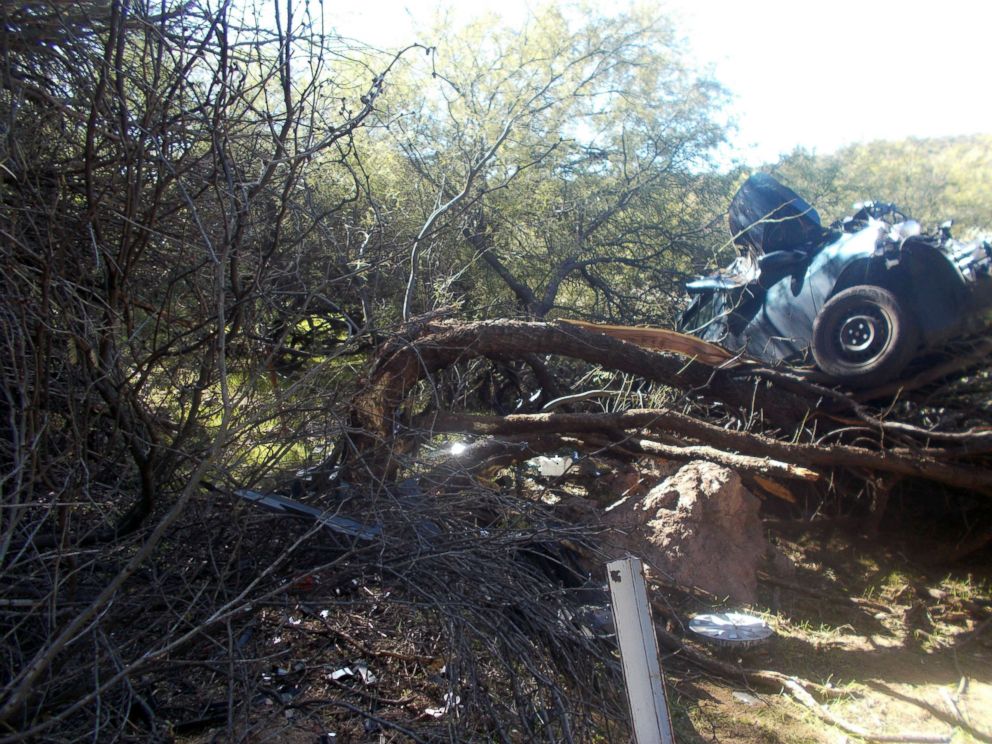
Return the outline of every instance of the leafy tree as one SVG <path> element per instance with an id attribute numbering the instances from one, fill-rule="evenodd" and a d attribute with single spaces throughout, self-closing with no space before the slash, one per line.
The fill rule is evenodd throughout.
<path id="1" fill-rule="evenodd" d="M 366 132 L 373 150 L 383 143 L 399 148 L 404 157 L 374 179 L 373 194 L 396 194 L 402 211 L 417 217 L 407 228 L 408 274 L 402 314 L 462 298 L 481 314 L 523 313 L 542 318 L 552 312 L 589 314 L 630 320 L 665 317 L 675 281 L 696 253 L 722 185 L 701 176 L 710 149 L 724 137 L 714 118 L 723 94 L 718 86 L 689 69 L 666 21 L 641 10 L 608 17 L 573 18 L 559 8 L 546 7 L 522 29 L 493 28 L 492 20 L 483 20 L 455 34 L 448 33 L 425 69 L 408 71 L 393 84 L 379 116 L 385 129 Z"/>
<path id="2" fill-rule="evenodd" d="M 829 221 L 850 213 L 855 202 L 871 199 L 896 203 L 931 230 L 946 219 L 954 219 L 957 233 L 967 236 L 992 231 L 992 174 L 992 135 L 976 135 L 968 137 L 911 139 L 895 142 L 875 142 L 849 146 L 829 155 L 817 155 L 800 149 L 784 158 L 772 168 L 817 207 L 823 218 Z"/>

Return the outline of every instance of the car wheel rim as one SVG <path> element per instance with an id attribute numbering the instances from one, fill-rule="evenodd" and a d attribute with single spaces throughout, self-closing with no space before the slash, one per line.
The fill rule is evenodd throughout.
<path id="1" fill-rule="evenodd" d="M 861 309 L 856 313 L 852 314 L 845 318 L 839 327 L 837 339 L 840 353 L 848 360 L 857 363 L 861 363 L 871 360 L 881 352 L 888 340 L 889 328 L 884 315 L 876 309 Z"/>

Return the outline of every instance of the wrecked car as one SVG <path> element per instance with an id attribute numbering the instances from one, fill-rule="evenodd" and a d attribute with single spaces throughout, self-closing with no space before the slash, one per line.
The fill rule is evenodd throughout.
<path id="1" fill-rule="evenodd" d="M 729 224 L 739 255 L 728 268 L 685 285 L 693 300 L 678 319 L 678 330 L 770 364 L 813 362 L 831 381 L 862 389 L 897 380 L 914 357 L 959 336 L 985 328 L 992 303 L 992 245 L 987 241 L 960 242 L 951 237 L 949 221 L 935 234 L 923 234 L 920 225 L 892 204 L 871 201 L 856 206 L 856 214 L 824 228 L 815 209 L 789 188 L 765 173 L 753 174 L 739 189 L 729 207 Z"/>

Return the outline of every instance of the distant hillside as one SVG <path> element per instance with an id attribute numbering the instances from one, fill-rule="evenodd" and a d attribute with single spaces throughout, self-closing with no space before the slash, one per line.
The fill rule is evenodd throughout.
<path id="1" fill-rule="evenodd" d="M 849 146 L 829 155 L 820 155 L 799 149 L 768 168 L 816 206 L 825 223 L 850 213 L 854 202 L 872 199 L 896 203 L 929 229 L 949 218 L 955 221 L 955 234 L 964 237 L 980 233 L 992 233 L 992 134 L 946 138 L 879 141 Z"/>

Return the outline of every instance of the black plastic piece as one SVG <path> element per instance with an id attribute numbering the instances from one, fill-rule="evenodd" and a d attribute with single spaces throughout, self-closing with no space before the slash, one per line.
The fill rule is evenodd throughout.
<path id="1" fill-rule="evenodd" d="M 824 231 L 817 211 L 806 201 L 768 174 L 758 173 L 751 176 L 740 188 L 731 202 L 729 212 L 729 225 L 736 244 L 743 248 L 751 247 L 763 254 L 787 249 L 811 251 L 820 244 Z"/>

